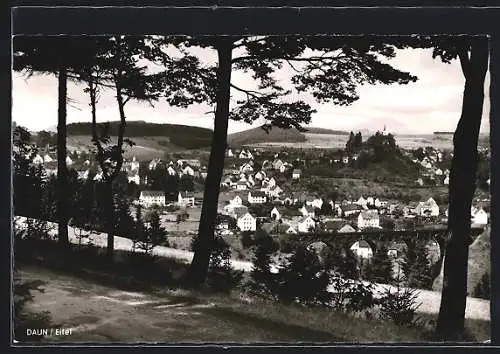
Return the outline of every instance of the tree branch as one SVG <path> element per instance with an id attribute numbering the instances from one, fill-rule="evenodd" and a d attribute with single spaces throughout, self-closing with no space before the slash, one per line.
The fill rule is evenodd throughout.
<path id="1" fill-rule="evenodd" d="M 246 90 L 238 87 L 233 84 L 230 84 L 231 87 L 239 91 L 244 93 L 248 96 L 255 98 L 259 100 L 261 99 L 266 95 L 262 93 L 257 91 L 250 90 Z"/>

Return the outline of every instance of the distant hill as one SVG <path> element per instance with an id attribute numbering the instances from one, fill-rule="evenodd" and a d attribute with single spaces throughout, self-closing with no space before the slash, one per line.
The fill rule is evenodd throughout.
<path id="1" fill-rule="evenodd" d="M 348 135 L 351 133 L 344 131 L 327 129 L 323 128 L 311 127 L 307 127 L 307 132 L 305 133 L 316 134 L 323 134 L 342 135 Z"/>
<path id="2" fill-rule="evenodd" d="M 212 138 L 212 130 L 199 127 L 170 124 L 161 124 L 149 123 L 142 121 L 131 121 L 127 122 L 126 137 L 133 138 L 162 137 L 165 139 L 165 145 L 171 145 L 178 148 L 191 149 L 211 147 Z M 75 136 L 91 136 L 91 123 L 72 123 L 67 126 L 67 131 L 68 137 Z M 119 121 L 109 122 L 111 136 L 116 136 L 119 125 Z"/>
<path id="3" fill-rule="evenodd" d="M 304 142 L 307 140 L 304 134 L 295 129 L 284 129 L 273 127 L 268 133 L 260 127 L 255 128 L 231 134 L 228 137 L 228 143 L 232 146 L 239 146 L 259 143 L 294 142 Z"/>

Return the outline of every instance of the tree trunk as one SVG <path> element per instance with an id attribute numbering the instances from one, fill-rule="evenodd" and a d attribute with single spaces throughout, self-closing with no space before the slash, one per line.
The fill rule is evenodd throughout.
<path id="1" fill-rule="evenodd" d="M 114 206 L 112 184 L 112 180 L 105 180 L 105 196 L 107 216 L 106 224 L 107 234 L 108 232 L 107 239 L 107 246 L 106 253 L 108 260 L 113 261 L 114 247 L 115 218 L 115 210 Z"/>
<path id="2" fill-rule="evenodd" d="M 65 247 L 69 247 L 68 226 L 68 209 L 69 205 L 68 200 L 68 175 L 66 161 L 67 151 L 66 140 L 67 134 L 66 121 L 67 111 L 66 113 L 67 97 L 67 69 L 63 67 L 59 70 L 58 77 L 58 115 L 57 138 L 57 166 L 58 196 L 57 210 L 58 218 L 58 239 L 60 244 Z"/>
<path id="3" fill-rule="evenodd" d="M 189 279 L 193 285 L 200 285 L 204 283 L 207 275 L 212 245 L 214 239 L 215 223 L 218 207 L 219 194 L 224 165 L 225 152 L 227 144 L 227 137 L 230 97 L 231 70 L 232 50 L 232 40 L 228 38 L 224 38 L 219 41 L 217 46 L 218 56 L 218 67 L 217 74 L 218 88 L 216 98 L 216 107 L 212 145 L 205 184 L 204 195 L 197 239 L 195 243 L 193 260 L 189 270 Z"/>
<path id="4" fill-rule="evenodd" d="M 474 195 L 478 160 L 477 144 L 482 116 L 484 96 L 484 81 L 488 63 L 488 42 L 486 38 L 473 39 L 470 48 L 470 58 L 465 50 L 460 53 L 460 58 L 465 78 L 465 87 L 463 97 L 462 113 L 454 135 L 454 153 L 451 167 L 449 189 L 449 209 L 448 228 L 450 235 L 446 248 L 446 255 L 444 263 L 444 274 L 441 304 L 437 324 L 437 332 L 443 339 L 453 341 L 461 338 L 464 328 L 467 286 L 468 250 L 470 242 L 471 224 L 470 225 L 472 199 Z"/>

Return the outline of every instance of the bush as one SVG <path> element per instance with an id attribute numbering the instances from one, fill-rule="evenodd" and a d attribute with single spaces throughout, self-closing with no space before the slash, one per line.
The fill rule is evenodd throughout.
<path id="1" fill-rule="evenodd" d="M 376 304 L 373 294 L 373 285 L 369 284 L 365 284 L 359 280 L 346 278 L 338 272 L 334 272 L 331 277 L 331 285 L 333 292 L 331 296 L 331 306 L 335 308 L 337 311 L 350 312 L 359 312 L 370 309 Z"/>
<path id="2" fill-rule="evenodd" d="M 213 245 L 210 260 L 207 278 L 207 284 L 209 288 L 216 292 L 223 292 L 228 293 L 240 283 L 243 276 L 243 272 L 233 270 L 230 263 L 231 253 L 229 246 L 220 236 L 216 236 Z"/>
<path id="3" fill-rule="evenodd" d="M 271 273 L 271 258 L 273 253 L 271 249 L 261 244 L 256 247 L 254 251 L 254 255 L 252 260 L 253 266 L 252 270 L 250 274 L 250 279 L 247 285 L 250 293 L 261 296 L 274 298 L 276 294 L 276 274 Z"/>

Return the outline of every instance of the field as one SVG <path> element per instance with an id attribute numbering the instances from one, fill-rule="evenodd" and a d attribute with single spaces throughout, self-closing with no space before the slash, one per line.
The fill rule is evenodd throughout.
<path id="1" fill-rule="evenodd" d="M 274 147 L 297 148 L 309 149 L 313 148 L 334 149 L 340 149 L 345 147 L 349 137 L 348 135 L 335 134 L 326 134 L 304 133 L 307 141 L 301 142 L 267 142 L 250 144 L 251 146 L 260 147 Z M 451 150 L 453 146 L 452 136 L 438 136 L 431 134 L 427 135 L 395 135 L 396 142 L 402 149 L 416 149 L 420 147 L 432 146 L 438 149 Z M 480 145 L 487 146 L 489 142 L 488 136 L 481 135 L 480 140 Z M 363 136 L 364 140 L 366 140 L 368 136 Z"/>

